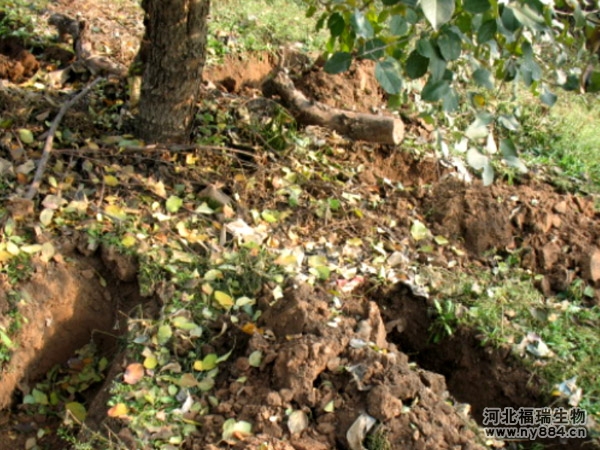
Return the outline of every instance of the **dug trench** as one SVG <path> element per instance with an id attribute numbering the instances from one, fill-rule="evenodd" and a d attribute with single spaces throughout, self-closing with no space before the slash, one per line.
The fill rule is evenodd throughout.
<path id="1" fill-rule="evenodd" d="M 454 399 L 469 408 L 471 414 L 480 426 L 484 426 L 483 419 L 484 408 L 546 408 L 553 401 L 549 397 L 547 383 L 535 376 L 528 370 L 513 355 L 510 348 L 498 349 L 483 344 L 481 337 L 475 329 L 461 326 L 452 336 L 447 336 L 437 343 L 432 342 L 432 327 L 434 323 L 435 309 L 431 299 L 415 294 L 410 287 L 404 284 L 399 284 L 387 291 L 379 290 L 371 295 L 381 299 L 379 303 L 386 326 L 388 340 L 394 344 L 420 367 L 443 376 L 449 391 Z M 580 449 L 590 445 L 590 441 L 580 440 L 539 439 L 531 442 L 521 442 L 521 448 L 533 448 L 541 443 L 549 448 Z"/>
<path id="2" fill-rule="evenodd" d="M 127 317 L 134 311 L 141 310 L 151 315 L 156 313 L 154 298 L 141 298 L 136 277 L 138 268 L 132 258 L 118 254 L 110 247 L 95 248 L 88 245 L 87 239 L 72 235 L 60 245 L 56 243 L 57 253 L 49 263 L 33 262 L 33 274 L 21 283 L 14 284 L 3 278 L 0 305 L 4 327 L 12 320 L 19 320 L 18 331 L 12 337 L 12 346 L 9 360 L 2 365 L 2 375 L 0 379 L 0 429 L 4 437 L 0 441 L 0 450 L 28 448 L 35 443 L 39 448 L 59 449 L 69 447 L 58 435 L 57 430 L 63 426 L 64 417 L 59 413 L 66 403 L 80 404 L 87 408 L 87 423 L 103 420 L 106 414 L 106 402 L 111 379 L 121 372 L 120 355 L 126 344 L 121 338 L 127 331 Z M 37 389 L 38 383 L 45 388 Z M 27 270 L 25 266 L 16 269 Z"/>

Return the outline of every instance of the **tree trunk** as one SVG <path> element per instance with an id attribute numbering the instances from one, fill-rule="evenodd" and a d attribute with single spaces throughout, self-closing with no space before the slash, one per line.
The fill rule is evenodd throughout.
<path id="1" fill-rule="evenodd" d="M 142 6 L 145 12 L 145 37 L 141 50 L 144 66 L 137 129 L 139 137 L 148 142 L 167 142 L 184 143 L 189 141 L 195 105 L 199 96 L 202 72 L 205 60 L 207 31 L 207 18 L 211 0 L 142 0 Z"/>

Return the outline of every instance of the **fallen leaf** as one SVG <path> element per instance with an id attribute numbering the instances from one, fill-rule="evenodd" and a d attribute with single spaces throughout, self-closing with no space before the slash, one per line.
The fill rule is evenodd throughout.
<path id="1" fill-rule="evenodd" d="M 105 175 L 104 178 L 104 183 L 109 186 L 111 187 L 115 187 L 119 185 L 120 183 L 118 179 L 115 176 L 111 175 Z"/>
<path id="2" fill-rule="evenodd" d="M 30 130 L 22 128 L 18 130 L 19 138 L 23 144 L 31 144 L 35 141 L 33 134 Z"/>
<path id="3" fill-rule="evenodd" d="M 137 384 L 144 376 L 144 368 L 142 364 L 138 363 L 132 363 L 127 366 L 124 375 L 124 383 L 132 385 Z"/>
<path id="4" fill-rule="evenodd" d="M 214 293 L 214 297 L 218 304 L 224 308 L 225 309 L 230 309 L 234 304 L 234 302 L 231 296 L 230 296 L 224 292 L 220 291 L 215 291 Z"/>
<path id="5" fill-rule="evenodd" d="M 183 204 L 183 200 L 180 198 L 176 196 L 170 196 L 167 200 L 165 205 L 168 212 L 172 213 L 176 213 L 181 207 Z"/>
<path id="6" fill-rule="evenodd" d="M 124 416 L 128 414 L 128 406 L 123 403 L 119 403 L 111 407 L 107 412 L 107 416 L 115 418 Z"/>
<path id="7" fill-rule="evenodd" d="M 86 408 L 80 403 L 76 402 L 70 402 L 65 405 L 66 410 L 70 412 L 75 419 L 80 423 L 82 423 L 85 421 L 87 414 Z"/>

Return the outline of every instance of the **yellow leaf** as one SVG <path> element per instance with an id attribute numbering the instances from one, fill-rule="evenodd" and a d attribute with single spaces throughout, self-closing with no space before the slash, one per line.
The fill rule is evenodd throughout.
<path id="1" fill-rule="evenodd" d="M 155 356 L 151 355 L 151 356 L 146 357 L 144 361 L 143 366 L 147 369 L 151 370 L 155 368 L 158 364 L 157 358 Z"/>
<path id="2" fill-rule="evenodd" d="M 476 94 L 472 96 L 473 105 L 476 107 L 481 108 L 485 106 L 486 102 L 485 98 L 483 95 L 479 94 Z"/>
<path id="3" fill-rule="evenodd" d="M 128 406 L 123 403 L 118 403 L 109 409 L 107 413 L 109 417 L 120 417 L 125 416 L 128 412 Z"/>
<path id="4" fill-rule="evenodd" d="M 22 251 L 28 254 L 34 254 L 39 252 L 42 250 L 42 246 L 39 244 L 33 244 L 29 245 L 25 245 L 21 247 Z"/>
<path id="5" fill-rule="evenodd" d="M 0 250 L 0 263 L 3 263 L 12 259 L 14 255 L 13 255 L 7 251 L 3 250 Z"/>
<path id="6" fill-rule="evenodd" d="M 275 264 L 285 266 L 296 265 L 297 263 L 297 258 L 295 255 L 291 254 L 286 254 L 288 255 L 280 255 L 274 262 Z"/>
<path id="7" fill-rule="evenodd" d="M 199 371 L 203 371 L 204 369 L 202 360 L 196 360 L 194 363 L 193 368 L 194 370 Z"/>
<path id="8" fill-rule="evenodd" d="M 55 254 L 55 249 L 51 242 L 45 242 L 42 246 L 41 256 L 41 260 L 45 262 L 49 262 Z"/>
<path id="9" fill-rule="evenodd" d="M 105 209 L 106 214 L 110 216 L 111 218 L 115 218 L 119 220 L 124 220 L 128 217 L 127 216 L 123 209 L 116 205 L 112 204 L 111 205 L 107 205 Z"/>
<path id="10" fill-rule="evenodd" d="M 104 183 L 109 186 L 114 187 L 118 186 L 120 183 L 118 179 L 115 176 L 111 175 L 105 175 L 104 178 Z"/>
<path id="11" fill-rule="evenodd" d="M 129 234 L 125 236 L 124 236 L 121 241 L 122 245 L 127 248 L 134 246 L 137 242 L 137 241 L 134 235 Z"/>
<path id="12" fill-rule="evenodd" d="M 214 295 L 215 300 L 219 303 L 219 305 L 226 309 L 230 309 L 234 304 L 232 297 L 225 293 L 221 291 L 216 291 L 215 290 Z"/>
<path id="13" fill-rule="evenodd" d="M 6 251 L 12 255 L 14 256 L 18 255 L 20 251 L 17 245 L 12 242 L 8 241 L 6 245 Z"/>
<path id="14" fill-rule="evenodd" d="M 251 322 L 248 322 L 242 326 L 241 329 L 243 332 L 249 335 L 253 335 L 256 332 L 260 332 L 260 331 L 255 324 Z"/>

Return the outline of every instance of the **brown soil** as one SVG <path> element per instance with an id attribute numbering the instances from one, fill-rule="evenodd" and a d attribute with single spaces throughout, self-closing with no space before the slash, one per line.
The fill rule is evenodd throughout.
<path id="1" fill-rule="evenodd" d="M 22 442 L 38 429 L 60 425 L 54 418 L 45 416 L 7 415 L 6 408 L 26 394 L 53 368 L 59 366 L 66 370 L 72 370 L 71 364 L 75 357 L 76 351 L 91 342 L 99 349 L 99 354 L 112 358 L 121 348 L 117 338 L 125 332 L 125 320 L 135 306 L 145 303 L 151 311 L 152 305 L 140 297 L 137 282 L 125 276 L 122 268 L 132 265 L 130 258 L 114 255 L 110 248 L 103 250 L 101 255 L 85 250 L 86 256 L 75 249 L 72 241 L 63 243 L 53 262 L 46 264 L 36 261 L 35 272 L 28 281 L 18 285 L 11 285 L 5 277 L 1 278 L 0 311 L 11 311 L 10 294 L 16 293 L 19 299 L 18 310 L 25 323 L 13 339 L 16 345 L 9 363 L 3 366 L 0 387 L 0 421 L 9 432 L 9 439 L 0 441 L 0 450 L 23 448 Z M 63 448 L 64 443 L 54 442 L 51 435 L 41 441 L 46 445 L 54 443 L 50 448 Z"/>
<path id="2" fill-rule="evenodd" d="M 252 422 L 255 436 L 242 440 L 232 448 L 249 450 L 258 448 L 320 450 L 349 448 L 347 431 L 363 411 L 375 418 L 396 449 L 482 448 L 482 442 L 470 417 L 455 407 L 457 401 L 471 404 L 474 419 L 479 421 L 484 407 L 539 406 L 548 404 L 540 392 L 544 387 L 505 352 L 484 349 L 471 330 L 462 330 L 438 345 L 428 343 L 430 320 L 428 300 L 417 296 L 401 283 L 389 290 L 364 288 L 342 299 L 343 314 L 330 308 L 331 293 L 304 285 L 290 286 L 278 303 L 265 294 L 261 300 L 264 311 L 259 325 L 272 332 L 272 339 L 256 333 L 251 337 L 231 326 L 229 334 L 211 344 L 219 355 L 228 352 L 236 341 L 234 354 L 221 366 L 214 392 L 219 404 L 209 414 L 194 418 L 201 422 L 200 432 L 187 440 L 184 448 L 209 450 L 229 447 L 220 443 L 223 422 L 231 417 Z M 460 183 L 432 157 L 417 158 L 396 149 L 341 142 L 350 151 L 339 157 L 365 167 L 355 180 L 357 192 L 378 195 L 386 200 L 385 213 L 397 219 L 396 234 L 404 236 L 414 216 L 423 219 L 435 234 L 441 234 L 466 251 L 463 257 L 441 250 L 432 261 L 444 267 L 451 258 L 458 259 L 459 267 L 494 264 L 489 255 L 518 251 L 524 267 L 544 276 L 539 287 L 547 295 L 562 291 L 578 276 L 596 288 L 596 303 L 600 303 L 600 238 L 599 217 L 590 198 L 555 192 L 550 186 L 526 179 L 511 187 L 500 183 L 488 188 Z M 39 263 L 31 280 L 15 287 L 3 280 L 0 311 L 9 310 L 7 291 L 18 289 L 27 300 L 19 310 L 28 322 L 17 337 L 18 347 L 0 382 L 0 432 L 9 438 L 0 440 L 0 450 L 24 447 L 25 440 L 44 427 L 57 427 L 57 422 L 41 417 L 32 418 L 7 407 L 56 364 L 65 365 L 77 349 L 94 340 L 104 354 L 115 355 L 119 349 L 115 324 L 122 323 L 132 307 L 148 301 L 139 297 L 135 261 L 106 248 L 90 250 L 73 240 L 59 248 L 61 256 L 46 265 Z M 297 86 L 310 97 L 334 107 L 369 112 L 382 109 L 385 101 L 372 75 L 372 63 L 358 62 L 349 73 L 330 77 L 317 68 L 298 74 Z M 77 0 L 78 10 L 99 36 L 93 41 L 121 63 L 131 63 L 141 31 L 138 11 L 121 17 L 99 5 Z M 273 58 L 256 54 L 249 59 L 229 58 L 224 66 L 206 68 L 205 79 L 231 95 L 255 94 L 273 67 Z M 117 357 L 105 380 L 89 397 L 89 428 L 102 429 L 106 415 L 107 388 L 122 369 L 122 360 Z M 324 235 L 330 240 L 336 225 L 324 226 L 307 217 L 298 217 L 299 228 L 314 239 Z M 310 419 L 302 432 L 290 433 L 287 412 L 300 411 Z M 246 193 L 248 204 L 269 200 L 268 181 L 264 180 L 263 192 Z M 379 223 L 373 216 L 349 224 L 357 234 Z M 415 121 L 411 138 L 429 140 L 428 127 Z M 247 357 L 257 349 L 264 355 L 260 367 L 252 367 Z M 74 5 L 57 1 L 53 10 L 69 14 Z M 171 167 L 166 165 L 173 180 L 194 182 Z M 53 450 L 67 447 L 57 439 L 40 442 Z M 389 188 L 383 179 L 406 186 L 403 191 Z M 315 198 L 329 188 L 314 184 Z M 579 443 L 571 442 L 554 447 L 577 448 Z M 117 25 L 120 37 L 110 31 Z M 127 443 L 127 431 L 119 435 Z M 148 314 L 155 312 L 150 301 Z M 333 409 L 324 410 L 333 401 Z"/>

